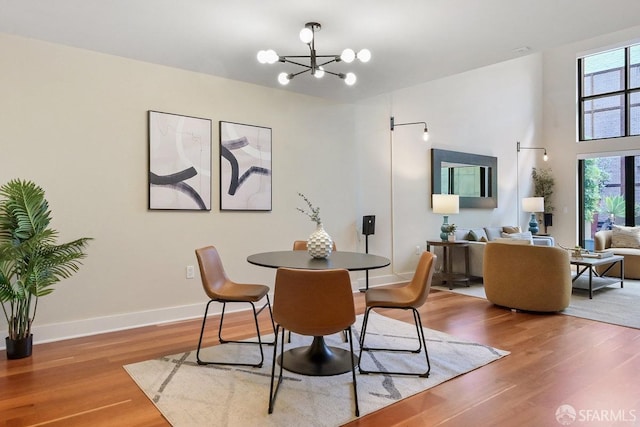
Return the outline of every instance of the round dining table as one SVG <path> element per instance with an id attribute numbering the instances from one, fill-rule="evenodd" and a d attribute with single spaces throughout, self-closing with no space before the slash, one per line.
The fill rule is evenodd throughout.
<path id="1" fill-rule="evenodd" d="M 278 268 L 282 267 L 298 269 L 322 270 L 329 269 L 346 269 L 350 271 L 359 271 L 382 268 L 390 264 L 390 260 L 385 257 L 365 253 L 341 251 L 332 252 L 328 258 L 312 258 L 307 251 L 297 251 L 290 250 L 258 253 L 246 257 L 249 263 L 259 266 L 271 268 Z M 298 347 L 285 351 L 284 365 L 282 355 L 277 359 L 284 369 L 300 374 L 314 376 L 327 376 L 341 374 L 351 371 L 351 352 L 344 349 L 327 345 L 323 336 L 315 336 L 311 345 L 306 347 Z"/>

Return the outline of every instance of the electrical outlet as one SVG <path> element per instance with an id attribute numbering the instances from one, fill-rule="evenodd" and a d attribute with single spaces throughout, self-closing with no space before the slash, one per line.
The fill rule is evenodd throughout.
<path id="1" fill-rule="evenodd" d="M 193 279 L 195 274 L 194 267 L 193 265 L 190 265 L 186 266 L 186 278 L 189 279 Z"/>
<path id="2" fill-rule="evenodd" d="M 421 253 L 421 249 L 420 245 L 417 245 L 415 249 L 415 253 L 416 255 L 420 255 Z"/>

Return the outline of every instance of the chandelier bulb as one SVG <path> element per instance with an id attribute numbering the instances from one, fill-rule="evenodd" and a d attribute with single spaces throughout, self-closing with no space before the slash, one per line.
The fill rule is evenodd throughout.
<path id="1" fill-rule="evenodd" d="M 423 134 L 423 139 L 425 142 L 429 140 L 429 136 L 428 129 L 425 127 Z"/>
<path id="2" fill-rule="evenodd" d="M 270 49 L 265 52 L 266 63 L 271 64 L 278 62 L 279 58 L 278 54 L 272 49 Z"/>
<path id="3" fill-rule="evenodd" d="M 355 52 L 352 49 L 348 48 L 344 49 L 340 57 L 343 62 L 349 63 L 353 62 L 356 56 Z"/>
<path id="4" fill-rule="evenodd" d="M 324 68 L 322 67 L 318 67 L 315 71 L 314 76 L 319 79 L 323 77 L 325 74 Z"/>
<path id="5" fill-rule="evenodd" d="M 283 72 L 278 75 L 278 82 L 283 86 L 288 84 L 291 79 L 291 78 L 287 73 Z"/>
<path id="6" fill-rule="evenodd" d="M 370 61 L 371 57 L 371 52 L 367 49 L 362 49 L 357 53 L 357 57 L 362 63 L 366 63 Z"/>
<path id="7" fill-rule="evenodd" d="M 356 75 L 354 73 L 350 72 L 345 75 L 345 83 L 350 86 L 354 85 L 356 83 L 357 79 Z"/>
<path id="8" fill-rule="evenodd" d="M 300 32 L 299 35 L 300 39 L 303 43 L 308 44 L 313 40 L 313 36 L 314 36 L 312 29 L 308 27 L 304 27 Z"/>

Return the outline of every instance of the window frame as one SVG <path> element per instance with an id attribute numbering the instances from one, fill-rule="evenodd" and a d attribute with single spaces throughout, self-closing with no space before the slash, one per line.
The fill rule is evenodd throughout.
<path id="1" fill-rule="evenodd" d="M 615 49 L 606 50 L 596 53 L 584 56 L 578 58 L 578 121 L 578 142 L 582 142 L 595 141 L 633 136 L 639 136 L 640 134 L 631 134 L 631 117 L 632 107 L 640 108 L 640 103 L 631 104 L 631 96 L 636 93 L 640 94 L 640 87 L 630 88 L 631 70 L 631 49 L 640 45 L 635 44 Z M 587 96 L 584 95 L 584 81 L 585 77 L 584 72 L 583 65 L 585 58 L 617 50 L 624 50 L 624 56 L 625 60 L 623 72 L 621 74 L 624 78 L 624 84 L 622 89 L 613 91 L 605 92 Z M 594 138 L 585 139 L 585 116 L 584 105 L 586 102 L 614 96 L 622 96 L 624 100 L 624 128 L 621 135 L 601 138 Z M 617 69 L 615 67 L 601 72 L 610 72 Z M 640 63 L 633 65 L 640 68 Z M 596 75 L 597 73 L 591 74 Z"/>

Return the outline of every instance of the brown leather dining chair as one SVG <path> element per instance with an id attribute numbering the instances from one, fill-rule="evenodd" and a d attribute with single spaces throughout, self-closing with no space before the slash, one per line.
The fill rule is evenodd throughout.
<path id="1" fill-rule="evenodd" d="M 307 250 L 307 241 L 301 240 L 295 240 L 293 246 L 293 250 Z M 336 251 L 336 244 L 334 241 L 332 244 L 332 251 Z"/>
<path id="2" fill-rule="evenodd" d="M 365 295 L 366 306 L 360 338 L 360 358 L 358 364 L 359 372 L 363 374 L 376 373 L 403 375 L 416 375 L 422 377 L 429 377 L 430 363 L 420 316 L 418 309 L 426 302 L 430 290 L 435 264 L 436 256 L 429 252 L 424 251 L 421 256 L 413 278 L 408 284 L 400 287 L 379 287 L 368 290 Z M 370 311 L 375 308 L 412 310 L 419 344 L 418 349 L 388 348 L 373 348 L 365 346 L 366 331 L 368 324 Z M 423 348 L 426 359 L 426 372 L 405 372 L 381 370 L 370 370 L 362 367 L 362 351 L 379 351 L 420 353 Z"/>
<path id="3" fill-rule="evenodd" d="M 233 282 L 227 277 L 217 250 L 214 246 L 208 246 L 195 250 L 199 266 L 204 291 L 210 299 L 206 306 L 197 349 L 196 357 L 198 365 L 206 365 L 210 364 L 261 367 L 265 358 L 261 344 L 273 344 L 273 342 L 262 343 L 258 320 L 258 315 L 267 307 L 272 327 L 275 330 L 271 306 L 268 294 L 269 290 L 268 286 L 257 284 L 244 284 Z M 200 359 L 200 353 L 209 307 L 212 302 L 222 302 L 222 309 L 218 331 L 218 338 L 220 343 L 258 344 L 260 351 L 260 361 L 256 363 L 243 363 L 231 361 L 204 361 Z M 222 332 L 226 303 L 248 303 L 252 307 L 258 341 L 240 341 L 226 340 L 222 338 Z M 255 304 L 266 297 L 266 303 L 257 311 Z"/>
<path id="4" fill-rule="evenodd" d="M 293 244 L 293 250 L 295 251 L 302 250 L 300 251 L 305 251 L 308 249 L 307 242 L 308 241 L 302 240 L 295 240 Z M 335 252 L 337 250 L 335 242 L 332 242 L 332 252 Z M 348 338 L 345 332 L 343 330 L 343 337 L 345 341 L 345 343 Z M 291 333 L 289 330 L 288 341 L 289 342 L 291 342 Z"/>
<path id="5" fill-rule="evenodd" d="M 345 331 L 349 336 L 351 366 L 355 404 L 355 415 L 359 417 L 359 411 L 351 326 L 355 323 L 355 309 L 349 273 L 344 269 L 314 270 L 279 268 L 276 274 L 274 296 L 273 316 L 276 323 L 276 328 L 268 413 L 273 412 L 276 397 L 283 378 L 285 330 L 288 330 L 302 335 L 318 337 Z M 275 373 L 279 338 L 280 340 L 280 361 L 279 376 L 274 390 Z"/>

